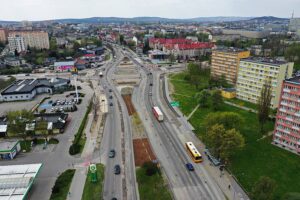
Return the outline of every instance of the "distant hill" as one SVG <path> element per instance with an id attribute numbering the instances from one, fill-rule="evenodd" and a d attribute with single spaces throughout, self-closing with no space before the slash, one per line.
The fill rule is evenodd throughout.
<path id="1" fill-rule="evenodd" d="M 279 18 L 271 16 L 261 16 L 263 17 L 258 17 L 250 19 L 250 21 L 285 21 L 290 19 L 284 18 Z"/>
<path id="2" fill-rule="evenodd" d="M 135 17 L 131 18 L 113 17 L 97 17 L 85 18 L 77 19 L 73 18 L 61 19 L 45 20 L 47 21 L 51 21 L 63 23 L 116 23 L 122 23 L 126 22 L 141 23 L 157 23 L 161 22 L 168 23 L 178 23 L 182 22 L 184 23 L 188 22 L 192 23 L 192 22 L 196 23 L 205 22 L 228 22 L 233 21 L 248 20 L 252 18 L 250 17 L 224 17 L 221 16 L 217 17 L 203 17 L 184 19 L 163 18 L 159 17 Z M 10 24 L 19 23 L 18 21 L 0 21 L 0 24 Z"/>
<path id="3" fill-rule="evenodd" d="M 203 17 L 184 19 L 173 19 L 169 18 L 153 17 L 139 17 L 129 18 L 109 17 L 91 17 L 93 18 L 75 19 L 63 19 L 51 20 L 54 21 L 64 23 L 100 23 L 98 22 L 107 23 L 120 23 L 125 22 L 146 23 L 150 23 L 167 22 L 172 23 L 178 22 L 176 23 L 183 22 L 223 22 L 234 21 L 247 20 L 252 18 L 250 17 Z"/>

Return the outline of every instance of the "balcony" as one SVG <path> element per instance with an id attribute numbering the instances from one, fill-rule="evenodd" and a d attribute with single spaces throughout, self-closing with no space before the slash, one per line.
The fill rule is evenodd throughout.
<path id="1" fill-rule="evenodd" d="M 286 92 L 290 93 L 290 90 L 285 88 L 284 87 L 283 91 Z"/>

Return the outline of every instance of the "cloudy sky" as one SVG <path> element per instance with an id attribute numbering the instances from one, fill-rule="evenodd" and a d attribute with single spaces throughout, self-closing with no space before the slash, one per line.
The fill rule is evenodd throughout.
<path id="1" fill-rule="evenodd" d="M 100 17 L 107 17 L 111 16 L 118 17 L 155 16 L 161 17 L 176 18 L 208 17 L 213 16 L 267 16 L 290 17 L 294 9 L 295 17 L 300 17 L 300 0 L 0 0 L 1 2 L 0 20 L 40 20 L 64 18 L 82 18 L 99 16 Z"/>

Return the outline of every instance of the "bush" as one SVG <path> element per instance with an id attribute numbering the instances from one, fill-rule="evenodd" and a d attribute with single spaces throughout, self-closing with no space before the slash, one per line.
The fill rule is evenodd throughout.
<path id="1" fill-rule="evenodd" d="M 147 176 L 152 176 L 157 173 L 159 172 L 159 170 L 157 166 L 158 165 L 152 162 L 145 162 L 142 167 L 144 168 Z"/>
<path id="2" fill-rule="evenodd" d="M 71 155 L 75 155 L 79 153 L 80 153 L 80 145 L 79 145 L 76 143 L 75 143 L 71 145 L 69 149 L 70 156 Z"/>

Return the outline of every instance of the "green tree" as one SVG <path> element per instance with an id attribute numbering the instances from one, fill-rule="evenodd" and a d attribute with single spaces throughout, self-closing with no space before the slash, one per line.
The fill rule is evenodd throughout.
<path id="1" fill-rule="evenodd" d="M 254 185 L 252 189 L 252 191 L 251 195 L 253 200 L 271 200 L 273 199 L 273 195 L 277 186 L 276 182 L 270 178 L 265 176 L 261 177 L 260 178 Z"/>
<path id="2" fill-rule="evenodd" d="M 224 126 L 225 129 L 233 129 L 240 130 L 241 125 L 244 123 L 244 118 L 243 120 L 242 116 L 237 113 L 231 112 L 218 112 L 214 113 L 210 113 L 205 117 L 204 121 L 204 125 L 206 128 L 207 129 L 211 128 L 212 126 L 216 124 L 220 124 Z"/>
<path id="3" fill-rule="evenodd" d="M 124 42 L 124 37 L 125 36 L 121 35 L 119 37 L 120 44 L 123 45 L 125 41 Z"/>
<path id="4" fill-rule="evenodd" d="M 196 98 L 199 103 L 200 107 L 204 108 L 209 106 L 209 102 L 210 94 L 208 91 L 209 90 L 202 90 L 200 93 L 196 94 L 195 98 Z"/>
<path id="5" fill-rule="evenodd" d="M 193 75 L 189 78 L 191 78 L 191 82 L 195 87 L 198 91 L 199 87 L 199 86 L 201 82 L 201 77 L 198 75 Z"/>
<path id="6" fill-rule="evenodd" d="M 188 66 L 188 72 L 190 76 L 195 75 L 200 75 L 201 74 L 201 70 L 199 65 L 194 63 L 189 63 Z"/>
<path id="7" fill-rule="evenodd" d="M 174 55 L 175 54 L 170 54 L 169 59 L 170 62 L 173 63 L 174 63 L 176 59 Z"/>
<path id="8" fill-rule="evenodd" d="M 261 133 L 264 133 L 264 125 L 267 121 L 269 116 L 270 110 L 271 101 L 272 97 L 272 90 L 270 81 L 265 81 L 265 82 L 261 90 L 261 92 L 260 96 L 258 100 L 258 120 L 260 125 L 260 129 Z"/>
<path id="9" fill-rule="evenodd" d="M 208 130 L 204 140 L 205 140 L 206 144 L 212 151 L 214 155 L 224 161 L 226 161 L 231 157 L 229 156 L 233 155 L 236 150 L 243 147 L 245 143 L 243 136 L 235 129 L 226 130 L 222 124 L 215 124 Z"/>
<path id="10" fill-rule="evenodd" d="M 23 138 L 25 142 L 27 136 L 25 131 L 26 123 L 31 123 L 34 118 L 34 117 L 33 113 L 27 110 L 24 109 L 20 111 L 11 111 L 7 113 L 8 123 L 8 132 L 14 135 L 16 135 Z M 25 144 L 26 146 L 26 143 Z"/>
<path id="11" fill-rule="evenodd" d="M 219 90 L 214 90 L 212 93 L 211 97 L 212 101 L 212 109 L 215 111 L 219 110 L 221 107 L 223 102 L 223 98 L 221 94 L 221 91 Z"/>

